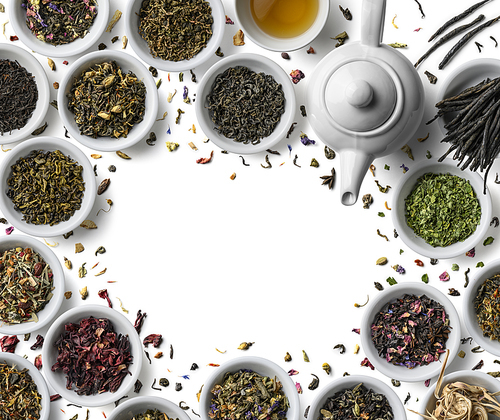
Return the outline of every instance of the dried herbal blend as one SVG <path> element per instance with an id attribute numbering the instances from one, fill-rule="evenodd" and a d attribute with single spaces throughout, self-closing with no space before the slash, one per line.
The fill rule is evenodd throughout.
<path id="1" fill-rule="evenodd" d="M 30 321 L 38 321 L 37 313 L 43 309 L 52 297 L 53 283 L 53 273 L 50 267 L 38 253 L 29 248 L 18 247 L 5 250 L 0 260 L 0 322 L 8 324 L 18 324 Z"/>
<path id="2" fill-rule="evenodd" d="M 387 362 L 397 365 L 404 366 L 411 369 L 417 366 L 427 365 L 439 359 L 440 354 L 446 351 L 446 343 L 451 329 L 449 325 L 449 319 L 442 304 L 424 295 L 420 296 L 410 294 L 406 294 L 400 298 L 386 304 L 375 317 L 371 327 L 371 340 L 378 352 L 379 356 L 385 358 Z"/>
<path id="3" fill-rule="evenodd" d="M 163 60 L 174 61 L 188 60 L 192 58 L 205 48 L 212 35 L 212 28 L 213 20 L 211 7 L 209 2 L 204 0 L 143 0 L 139 16 L 139 33 L 147 43 L 152 56 Z"/>
<path id="4" fill-rule="evenodd" d="M 392 409 L 385 395 L 376 393 L 372 389 L 368 389 L 361 383 L 351 389 L 349 388 L 342 390 L 327 398 L 326 402 L 320 410 L 320 415 L 316 420 L 336 420 L 355 419 L 364 420 L 375 419 L 392 420 L 394 417 Z"/>
<path id="5" fill-rule="evenodd" d="M 237 142 L 259 144 L 261 139 L 268 136 L 273 132 L 285 110 L 285 99 L 282 87 L 272 76 L 264 73 L 256 73 L 245 67 L 240 66 L 229 68 L 222 73 L 218 74 L 207 97 L 208 109 L 212 120 L 215 125 L 214 129 L 221 134 Z"/>
<path id="6" fill-rule="evenodd" d="M 162 412 L 157 409 L 149 409 L 142 413 L 136 414 L 129 420 L 173 420 L 172 418 L 167 416 L 167 414 Z"/>
<path id="7" fill-rule="evenodd" d="M 51 368 L 52 372 L 63 371 L 66 375 L 66 388 L 75 390 L 78 395 L 93 395 L 108 391 L 115 392 L 120 386 L 124 378 L 130 373 L 128 367 L 132 362 L 133 358 L 130 351 L 130 344 L 128 336 L 116 333 L 110 320 L 106 318 L 99 318 L 89 317 L 81 320 L 78 324 L 74 323 L 66 324 L 64 332 L 54 345 L 58 352 L 57 361 Z"/>
<path id="8" fill-rule="evenodd" d="M 488 337 L 492 340 L 500 340 L 500 274 L 496 274 L 485 280 L 479 288 L 474 299 L 474 308 L 479 326 L 483 332 L 483 336 Z"/>
<path id="9" fill-rule="evenodd" d="M 131 71 L 125 74 L 115 61 L 112 61 L 94 65 L 82 73 L 74 82 L 68 95 L 68 108 L 75 116 L 75 121 L 82 135 L 86 135 L 94 138 L 101 137 L 126 138 L 131 128 L 143 120 L 145 112 L 146 88 L 143 82 Z"/>
<path id="10" fill-rule="evenodd" d="M 213 394 L 212 403 L 208 414 L 211 419 L 218 419 L 229 420 L 241 418 L 242 419 L 252 420 L 265 419 L 269 420 L 286 419 L 286 414 L 289 407 L 289 401 L 282 389 L 282 385 L 279 380 L 259 375 L 259 374 L 248 369 L 242 369 L 236 372 L 226 372 L 223 378 L 222 384 L 215 385 L 211 392 Z"/>
<path id="11" fill-rule="evenodd" d="M 81 206 L 85 189 L 82 173 L 83 167 L 75 161 L 58 150 L 52 151 L 33 150 L 28 155 L 17 160 L 15 164 L 11 166 L 11 173 L 7 181 L 8 189 L 6 195 L 11 199 L 15 210 L 23 213 L 23 220 L 27 223 L 39 225 L 49 224 L 51 226 L 63 221 L 67 221 Z"/>
<path id="12" fill-rule="evenodd" d="M 7 59 L 0 59 L 0 137 L 14 130 L 23 128 L 31 117 L 36 107 L 38 99 L 38 89 L 34 77 L 23 67 L 16 61 L 11 61 Z"/>
<path id="13" fill-rule="evenodd" d="M 475 232 L 481 218 L 481 207 L 474 191 L 468 180 L 451 174 L 443 174 L 427 173 L 418 179 L 414 188 L 405 200 L 406 218 L 407 225 L 412 228 L 415 234 L 423 239 L 429 244 L 434 247 L 440 246 L 445 247 L 458 242 L 462 242 Z"/>
<path id="14" fill-rule="evenodd" d="M 38 391 L 38 389 L 30 374 L 28 369 L 19 370 L 15 366 L 11 366 L 0 360 L 0 418 L 3 420 L 34 420 L 39 419 L 42 408 L 42 397 Z M 44 400 L 43 404 L 47 404 L 49 402 Z"/>
<path id="15" fill-rule="evenodd" d="M 97 0 L 25 0 L 20 4 L 26 11 L 26 23 L 28 27 L 36 37 L 40 40 L 56 46 L 69 43 L 75 40 L 86 36 L 97 15 Z"/>

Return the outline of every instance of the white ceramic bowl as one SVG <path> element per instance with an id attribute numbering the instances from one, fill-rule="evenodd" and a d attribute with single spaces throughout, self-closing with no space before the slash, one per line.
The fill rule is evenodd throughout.
<path id="1" fill-rule="evenodd" d="M 320 0 L 319 3 L 317 16 L 311 27 L 301 35 L 290 38 L 280 38 L 269 35 L 259 28 L 252 15 L 250 6 L 251 0 L 237 0 L 235 3 L 235 10 L 237 19 L 244 34 L 256 44 L 271 51 L 290 51 L 299 49 L 310 44 L 320 33 L 323 29 L 328 18 L 330 7 L 330 2 Z"/>
<path id="2" fill-rule="evenodd" d="M 393 411 L 393 418 L 397 420 L 404 420 L 407 418 L 405 410 L 401 401 L 395 392 L 387 385 L 378 379 L 369 376 L 359 375 L 352 375 L 339 378 L 327 384 L 315 397 L 310 406 L 308 418 L 316 420 L 320 417 L 320 411 L 326 402 L 327 399 L 331 397 L 336 393 L 348 389 L 352 389 L 356 386 L 361 383 L 368 389 L 372 389 L 376 393 L 385 395 Z"/>
<path id="3" fill-rule="evenodd" d="M 443 377 L 441 389 L 449 383 L 458 382 L 462 382 L 471 385 L 482 386 L 492 393 L 500 391 L 499 381 L 486 373 L 478 371 L 466 370 L 462 371 L 457 371 L 449 374 Z M 435 408 L 436 402 L 437 400 L 434 395 L 436 384 L 433 384 L 428 390 L 426 394 L 420 402 L 419 413 L 426 415 L 427 411 L 432 412 Z M 492 420 L 498 418 L 489 414 L 488 419 Z M 496 396 L 496 400 L 500 401 L 500 397 Z"/>
<path id="4" fill-rule="evenodd" d="M 58 93 L 59 114 L 70 135 L 85 146 L 95 150 L 104 151 L 115 151 L 125 149 L 132 146 L 147 137 L 157 117 L 158 107 L 158 94 L 155 82 L 151 74 L 138 59 L 122 51 L 97 51 L 83 56 L 71 65 L 61 81 Z M 99 137 L 95 138 L 80 134 L 80 130 L 76 124 L 74 115 L 68 108 L 68 95 L 76 78 L 80 77 L 81 73 L 87 70 L 95 64 L 100 64 L 106 61 L 115 61 L 124 73 L 131 71 L 136 75 L 138 79 L 144 82 L 146 89 L 145 115 L 141 122 L 133 126 L 126 138 Z"/>
<path id="5" fill-rule="evenodd" d="M 137 56 L 149 65 L 153 66 L 159 70 L 172 71 L 182 71 L 192 69 L 204 63 L 209 59 L 214 57 L 214 53 L 221 44 L 223 38 L 225 27 L 225 11 L 221 0 L 207 0 L 210 4 L 214 21 L 212 25 L 212 36 L 208 42 L 206 47 L 195 56 L 189 60 L 175 61 L 168 61 L 151 55 L 149 47 L 147 43 L 139 33 L 139 25 L 140 21 L 139 16 L 142 3 L 143 0 L 129 0 L 125 7 L 125 25 L 127 36 L 132 47 Z"/>
<path id="6" fill-rule="evenodd" d="M 111 414 L 108 418 L 110 420 L 131 420 L 135 415 L 143 413 L 149 409 L 157 409 L 161 412 L 165 413 L 171 419 L 188 420 L 191 418 L 178 405 L 173 403 L 170 401 L 163 398 L 151 396 L 141 396 L 129 399 L 122 403 L 120 403 L 118 407 L 114 408 Z"/>
<path id="7" fill-rule="evenodd" d="M 0 209 L 6 219 L 17 229 L 32 236 L 45 237 L 52 237 L 65 234 L 79 226 L 87 217 L 91 210 L 95 200 L 97 187 L 95 178 L 92 167 L 88 159 L 83 152 L 71 143 L 65 140 L 53 137 L 41 137 L 33 139 L 27 140 L 14 148 L 7 154 L 4 157 L 0 163 L 0 183 L 1 187 L 0 200 Z M 19 158 L 27 156 L 33 150 L 37 150 L 52 151 L 59 150 L 63 153 L 79 163 L 83 168 L 82 174 L 85 184 L 85 191 L 81 207 L 68 221 L 62 222 L 52 226 L 48 225 L 42 225 L 28 224 L 22 220 L 23 216 L 21 212 L 15 210 L 11 200 L 7 197 L 6 193 L 8 189 L 7 185 L 7 181 L 11 174 L 11 167 Z"/>
<path id="8" fill-rule="evenodd" d="M 435 103 L 459 93 L 465 89 L 473 86 L 488 78 L 493 79 L 500 76 L 500 60 L 493 58 L 481 58 L 467 61 L 456 68 L 449 74 L 443 82 L 438 90 Z M 452 120 L 456 113 L 450 113 L 436 120 L 444 137 L 448 131 L 443 126 Z"/>
<path id="9" fill-rule="evenodd" d="M 41 410 L 39 420 L 48 420 L 50 413 L 50 394 L 45 380 L 41 374 L 31 362 L 24 358 L 13 353 L 4 352 L 0 352 L 0 361 L 8 364 L 11 366 L 15 365 L 18 370 L 28 369 L 30 375 L 37 386 L 37 390 L 41 397 Z"/>
<path id="10" fill-rule="evenodd" d="M 269 148 L 271 148 L 284 138 L 293 121 L 296 110 L 296 103 L 295 92 L 290 78 L 280 66 L 268 58 L 260 55 L 248 53 L 243 53 L 230 56 L 223 59 L 214 65 L 206 72 L 201 81 L 198 89 L 197 100 L 195 103 L 195 108 L 197 119 L 206 136 L 215 144 L 222 149 L 237 154 L 250 154 L 262 152 Z M 285 98 L 285 111 L 271 135 L 261 139 L 260 143 L 255 145 L 236 142 L 218 133 L 214 129 L 214 124 L 211 119 L 207 107 L 206 99 L 217 76 L 229 68 L 239 66 L 244 66 L 255 72 L 263 72 L 268 75 L 272 75 L 277 83 L 281 84 Z"/>
<path id="11" fill-rule="evenodd" d="M 440 163 L 431 160 L 414 165 L 410 169 L 402 178 L 394 191 L 394 203 L 392 213 L 392 221 L 403 242 L 414 251 L 422 255 L 432 258 L 442 259 L 455 257 L 465 253 L 469 250 L 477 245 L 484 237 L 487 231 L 491 219 L 492 209 L 492 205 L 490 193 L 488 187 L 483 195 L 483 180 L 478 173 L 467 170 L 461 171 L 451 159 L 446 159 Z M 481 208 L 481 216 L 480 223 L 475 232 L 462 242 L 457 242 L 446 247 L 433 247 L 427 243 L 420 237 L 416 235 L 406 222 L 405 200 L 413 189 L 417 182 L 418 178 L 429 172 L 455 175 L 468 180 L 473 188 L 479 201 Z"/>
<path id="12" fill-rule="evenodd" d="M 142 344 L 136 331 L 128 319 L 117 311 L 106 306 L 98 305 L 82 305 L 69 310 L 55 320 L 47 332 L 42 350 L 42 357 L 45 367 L 44 372 L 47 380 L 54 390 L 67 400 L 75 404 L 90 407 L 103 406 L 111 403 L 123 397 L 132 388 L 139 376 L 142 365 Z M 128 335 L 133 361 L 128 368 L 132 375 L 127 375 L 115 393 L 106 392 L 89 396 L 77 394 L 74 389 L 70 390 L 66 389 L 66 376 L 62 371 L 52 372 L 51 367 L 56 363 L 58 352 L 54 344 L 64 332 L 65 325 L 71 323 L 79 323 L 82 319 L 91 317 L 98 318 L 106 318 L 110 320 L 117 334 Z"/>
<path id="13" fill-rule="evenodd" d="M 0 253 L 2 256 L 4 251 L 17 247 L 30 248 L 41 255 L 41 256 L 50 267 L 53 273 L 53 296 L 43 309 L 37 313 L 38 321 L 36 322 L 30 321 L 19 324 L 4 324 L 0 322 L 0 333 L 10 335 L 18 335 L 30 333 L 42 328 L 52 321 L 61 306 L 65 290 L 64 289 L 65 280 L 63 271 L 60 263 L 56 255 L 50 248 L 39 241 L 29 236 L 12 234 L 8 236 L 4 236 L 0 238 Z"/>
<path id="14" fill-rule="evenodd" d="M 370 302 L 363 316 L 360 329 L 361 336 L 362 348 L 371 363 L 381 372 L 388 377 L 405 382 L 413 382 L 424 381 L 439 375 L 441 369 L 442 363 L 434 362 L 424 366 L 418 366 L 410 370 L 404 366 L 396 366 L 386 361 L 384 357 L 379 357 L 378 352 L 372 342 L 371 337 L 371 326 L 376 316 L 386 304 L 392 302 L 406 294 L 414 294 L 418 296 L 424 295 L 440 303 L 444 308 L 449 318 L 451 330 L 445 347 L 450 350 L 448 364 L 452 362 L 458 351 L 460 343 L 461 332 L 460 321 L 457 311 L 449 299 L 441 292 L 433 287 L 423 283 L 410 282 L 408 283 L 401 283 L 394 285 L 380 293 Z M 440 360 L 444 359 L 445 355 L 441 355 Z"/>
<path id="15" fill-rule="evenodd" d="M 16 61 L 30 73 L 33 75 L 38 91 L 38 98 L 36 107 L 31 117 L 23 128 L 15 130 L 10 133 L 7 132 L 0 136 L 0 143 L 7 144 L 22 140 L 28 136 L 33 131 L 43 124 L 44 119 L 48 109 L 50 93 L 48 80 L 46 74 L 38 60 L 32 54 L 21 48 L 10 44 L 0 43 L 0 57 L 14 61 Z"/>
<path id="16" fill-rule="evenodd" d="M 478 268 L 470 275 L 471 281 L 469 285 L 465 290 L 462 308 L 462 314 L 465 325 L 469 333 L 480 346 L 496 356 L 500 356 L 500 341 L 496 340 L 492 340 L 488 337 L 484 336 L 482 331 L 478 323 L 476 313 L 474 307 L 474 299 L 476 298 L 478 290 L 486 280 L 496 274 L 500 274 L 500 259 L 497 259 L 488 263 L 482 268 Z"/>
<path id="17" fill-rule="evenodd" d="M 32 50 L 45 56 L 49 57 L 68 58 L 82 53 L 92 47 L 104 32 L 108 24 L 109 12 L 109 0 L 98 0 L 98 12 L 91 27 L 85 37 L 77 39 L 70 43 L 56 46 L 40 40 L 33 34 L 26 24 L 26 10 L 20 6 L 24 0 L 8 0 L 9 15 L 14 31 L 21 41 Z"/>
<path id="18" fill-rule="evenodd" d="M 199 407 L 202 420 L 211 420 L 208 414 L 209 412 L 213 395 L 211 391 L 216 384 L 221 384 L 224 376 L 226 372 L 235 372 L 241 369 L 249 369 L 263 376 L 269 377 L 273 379 L 276 377 L 281 383 L 285 394 L 289 401 L 290 406 L 286 416 L 288 420 L 298 420 L 301 414 L 298 394 L 293 381 L 283 369 L 275 363 L 263 358 L 250 356 L 234 358 L 223 364 L 207 378 L 203 387 L 201 394 Z"/>

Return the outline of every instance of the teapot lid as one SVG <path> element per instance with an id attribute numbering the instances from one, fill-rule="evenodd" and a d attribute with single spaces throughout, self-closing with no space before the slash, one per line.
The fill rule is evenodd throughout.
<path id="1" fill-rule="evenodd" d="M 383 125 L 389 118 L 393 114 L 397 100 L 397 90 L 392 76 L 379 64 L 368 59 L 347 62 L 335 70 L 326 82 L 325 91 L 325 102 L 327 110 L 333 120 L 343 128 L 350 131 L 363 132 L 371 131 Z"/>

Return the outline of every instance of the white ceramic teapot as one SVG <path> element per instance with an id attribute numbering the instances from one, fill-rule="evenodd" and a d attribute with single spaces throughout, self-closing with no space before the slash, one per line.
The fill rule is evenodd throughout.
<path id="1" fill-rule="evenodd" d="M 341 46 L 324 57 L 314 70 L 309 80 L 307 91 L 307 103 L 313 129 L 321 140 L 338 153 L 340 158 L 341 202 L 345 205 L 353 205 L 357 200 L 362 181 L 370 165 L 374 159 L 391 153 L 411 140 L 421 122 L 423 114 L 424 89 L 420 78 L 410 61 L 402 54 L 393 48 L 381 43 L 385 16 L 386 0 L 363 0 L 362 8 L 361 41 Z"/>

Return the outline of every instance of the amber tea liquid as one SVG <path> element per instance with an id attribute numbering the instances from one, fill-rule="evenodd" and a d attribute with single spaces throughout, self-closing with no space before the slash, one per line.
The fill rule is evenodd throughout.
<path id="1" fill-rule="evenodd" d="M 298 36 L 307 31 L 312 25 L 317 17 L 319 5 L 319 0 L 251 0 L 250 4 L 252 16 L 258 27 L 268 35 L 280 38 L 290 38 Z"/>

